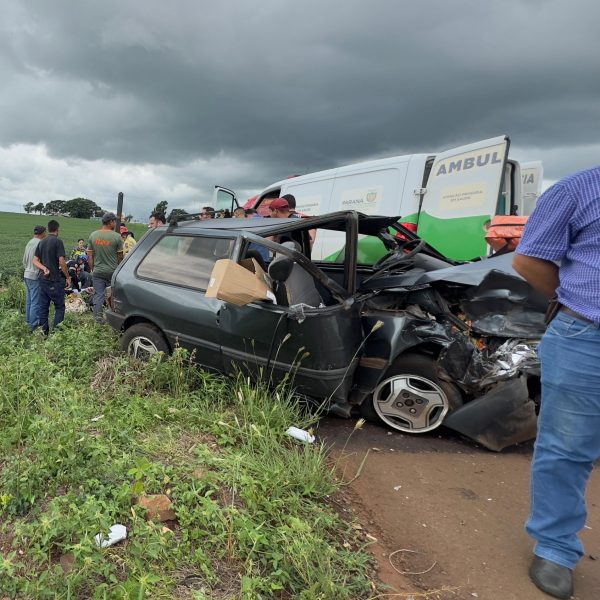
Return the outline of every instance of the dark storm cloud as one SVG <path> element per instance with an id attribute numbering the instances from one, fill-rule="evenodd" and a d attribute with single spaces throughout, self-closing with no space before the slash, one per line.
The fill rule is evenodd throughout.
<path id="1" fill-rule="evenodd" d="M 207 160 L 220 155 L 252 166 L 227 184 L 258 188 L 289 174 L 321 169 L 372 156 L 431 151 L 507 132 L 516 148 L 536 148 L 540 154 L 592 144 L 598 139 L 600 78 L 596 77 L 600 38 L 596 33 L 600 5 L 581 1 L 507 1 L 500 3 L 434 0 L 421 2 L 373 1 L 366 3 L 265 0 L 259 3 L 237 1 L 214 3 L 191 0 L 174 3 L 121 1 L 75 4 L 70 1 L 9 3 L 0 28 L 0 73 L 6 90 L 1 101 L 0 144 L 44 144 L 52 156 L 135 163 L 182 164 L 197 158 Z M 557 177 L 568 171 L 571 163 L 555 161 L 547 177 Z"/>

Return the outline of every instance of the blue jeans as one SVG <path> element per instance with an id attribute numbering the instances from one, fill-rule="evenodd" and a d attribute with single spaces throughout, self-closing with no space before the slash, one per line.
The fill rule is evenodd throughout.
<path id="1" fill-rule="evenodd" d="M 23 278 L 26 286 L 26 320 L 30 328 L 33 329 L 38 326 L 39 318 L 39 299 L 40 295 L 39 288 L 39 279 L 35 279 Z"/>
<path id="2" fill-rule="evenodd" d="M 39 301 L 39 325 L 47 336 L 49 329 L 49 325 L 48 320 L 50 304 L 52 302 L 55 308 L 54 324 L 53 329 L 64 320 L 65 310 L 65 284 L 63 279 L 55 282 L 46 280 L 43 276 L 39 278 L 39 290 L 40 294 Z"/>
<path id="3" fill-rule="evenodd" d="M 103 310 L 105 299 L 105 289 L 110 286 L 110 281 L 107 280 L 100 277 L 92 277 L 92 282 L 94 290 L 93 301 L 93 313 L 95 321 L 100 324 L 104 323 Z"/>
<path id="4" fill-rule="evenodd" d="M 587 322 L 559 312 L 543 336 L 540 348 L 540 356 L 542 371 L 542 398 L 531 475 L 531 513 L 525 529 L 536 540 L 535 555 L 573 569 L 584 553 L 583 545 L 577 535 L 586 523 L 585 489 L 595 461 L 600 455 L 600 324 Z"/>

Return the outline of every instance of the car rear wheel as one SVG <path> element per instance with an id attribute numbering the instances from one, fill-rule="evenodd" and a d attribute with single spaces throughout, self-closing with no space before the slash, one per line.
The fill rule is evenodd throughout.
<path id="1" fill-rule="evenodd" d="M 463 403 L 461 393 L 452 383 L 441 380 L 437 375 L 435 360 L 428 356 L 417 354 L 406 354 L 397 358 L 387 371 L 384 378 L 374 391 L 372 397 L 365 401 L 361 407 L 363 416 L 372 420 L 375 416 L 392 428 L 407 433 L 425 433 L 440 426 L 447 414 L 460 407 Z"/>
<path id="2" fill-rule="evenodd" d="M 148 360 L 155 354 L 161 352 L 168 354 L 170 350 L 167 341 L 159 329 L 152 325 L 145 323 L 139 323 L 128 328 L 123 335 L 121 339 L 121 349 L 125 352 L 134 357 L 141 360 Z"/>

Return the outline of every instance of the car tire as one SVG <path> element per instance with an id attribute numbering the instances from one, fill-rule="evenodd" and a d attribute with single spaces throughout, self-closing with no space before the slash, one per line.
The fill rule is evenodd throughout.
<path id="1" fill-rule="evenodd" d="M 155 354 L 162 352 L 165 354 L 170 354 L 170 348 L 162 332 L 156 326 L 146 323 L 138 323 L 128 328 L 123 335 L 121 339 L 121 349 L 130 355 L 141 360 L 148 360 Z"/>
<path id="2" fill-rule="evenodd" d="M 411 353 L 399 356 L 388 369 L 385 375 L 372 394 L 360 407 L 362 416 L 369 420 L 382 421 L 390 427 L 404 433 L 425 433 L 439 427 L 448 414 L 463 405 L 463 399 L 460 390 L 452 383 L 442 380 L 437 376 L 436 361 L 429 356 Z"/>

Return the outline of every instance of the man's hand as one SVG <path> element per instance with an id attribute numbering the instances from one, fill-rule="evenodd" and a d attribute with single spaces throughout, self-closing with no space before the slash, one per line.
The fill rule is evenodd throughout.
<path id="1" fill-rule="evenodd" d="M 72 288 L 72 280 L 70 276 L 66 277 L 66 282 L 65 289 L 69 289 Z"/>
<path id="2" fill-rule="evenodd" d="M 40 261 L 39 257 L 35 256 L 34 257 L 31 263 L 43 272 L 44 276 L 48 276 L 49 272 L 50 272 L 48 268 L 44 265 Z"/>

